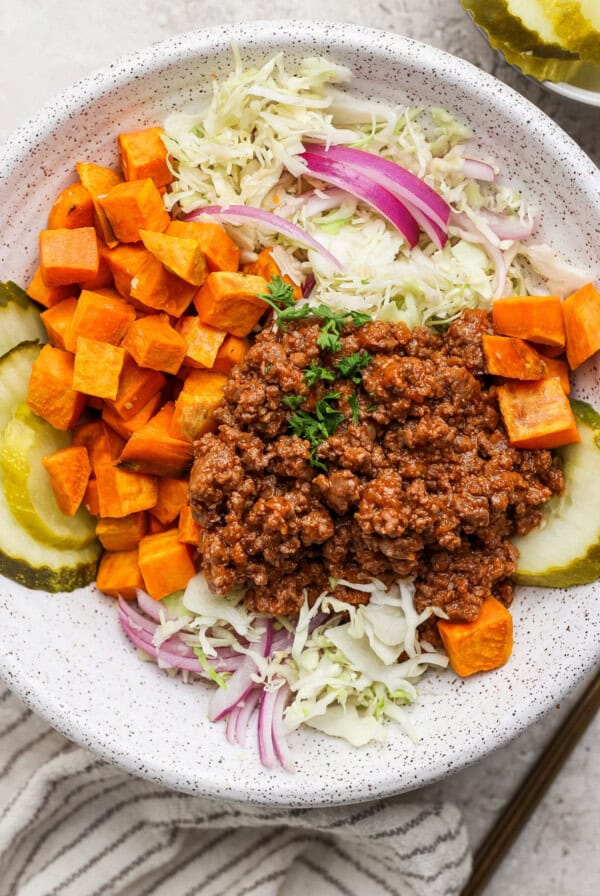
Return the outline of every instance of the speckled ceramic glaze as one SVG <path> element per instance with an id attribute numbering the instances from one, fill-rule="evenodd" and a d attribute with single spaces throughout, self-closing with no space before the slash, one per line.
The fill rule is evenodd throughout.
<path id="1" fill-rule="evenodd" d="M 422 682 L 420 703 L 410 713 L 423 739 L 416 745 L 391 727 L 387 743 L 357 750 L 315 733 L 296 733 L 290 740 L 299 767 L 295 774 L 267 771 L 259 765 L 254 748 L 238 749 L 227 744 L 222 727 L 206 721 L 207 691 L 203 685 L 188 686 L 139 661 L 120 630 L 114 602 L 89 589 L 66 595 L 46 595 L 0 580 L 0 674 L 26 703 L 63 733 L 128 770 L 186 792 L 276 804 L 302 806 L 356 801 L 416 788 L 475 760 L 509 739 L 556 703 L 594 664 L 600 639 L 600 585 L 549 591 L 521 589 L 514 606 L 516 646 L 508 666 L 495 673 L 462 681 L 450 674 L 431 674 Z M 351 89 L 392 102 L 444 106 L 470 123 L 482 151 L 497 157 L 505 179 L 520 187 L 541 208 L 540 233 L 575 263 L 597 266 L 600 258 L 600 173 L 574 143 L 538 109 L 495 79 L 460 59 L 396 35 L 338 24 L 263 23 L 191 33 L 141 51 L 84 80 L 52 102 L 11 138 L 0 157 L 1 275 L 24 283 L 35 266 L 37 236 L 54 196 L 73 179 L 74 162 L 83 159 L 114 165 L 116 133 L 159 122 L 167 113 L 185 106 L 209 88 L 212 74 L 225 75 L 231 65 L 230 42 L 235 39 L 245 59 L 259 60 L 282 48 L 290 59 L 320 53 L 351 66 L 357 77 Z M 578 376 L 577 393 L 600 407 L 597 366 L 590 364 Z"/>

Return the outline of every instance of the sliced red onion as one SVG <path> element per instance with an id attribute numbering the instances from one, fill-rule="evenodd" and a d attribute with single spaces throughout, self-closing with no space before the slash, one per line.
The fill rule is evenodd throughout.
<path id="1" fill-rule="evenodd" d="M 418 209 L 429 219 L 433 221 L 442 232 L 446 232 L 451 208 L 440 195 L 414 174 L 396 163 L 366 151 L 339 145 L 334 145 L 327 148 L 323 145 L 310 143 L 308 147 L 308 151 L 331 159 L 365 172 L 370 178 L 384 187 L 403 203 L 409 203 L 414 208 Z"/>
<path id="2" fill-rule="evenodd" d="M 506 264 L 503 252 L 486 238 L 466 214 L 453 212 L 451 218 L 450 224 L 459 228 L 469 234 L 469 241 L 477 243 L 481 245 L 493 263 L 495 268 L 494 288 L 493 297 L 494 301 L 503 295 L 506 279 Z"/>
<path id="3" fill-rule="evenodd" d="M 137 612 L 130 602 L 126 601 L 119 595 L 118 601 L 119 609 L 130 621 L 134 626 L 148 633 L 152 636 L 156 631 L 158 626 L 151 620 Z"/>
<path id="4" fill-rule="evenodd" d="M 496 177 L 495 169 L 489 164 L 480 160 L 465 158 L 463 165 L 463 173 L 467 177 L 487 182 L 494 182 Z"/>
<path id="5" fill-rule="evenodd" d="M 262 764 L 267 768 L 274 768 L 278 763 L 273 742 L 272 730 L 274 709 L 277 696 L 277 692 L 263 690 L 261 694 L 258 722 L 258 736 L 259 754 Z"/>
<path id="6" fill-rule="evenodd" d="M 248 727 L 251 717 L 259 701 L 262 688 L 257 686 L 249 692 L 244 701 L 238 705 L 237 721 L 235 733 L 235 739 L 240 746 L 244 746 Z"/>
<path id="7" fill-rule="evenodd" d="M 528 239 L 531 235 L 533 231 L 534 224 L 533 220 L 523 222 L 517 215 L 501 215 L 482 209 L 479 213 L 498 239 L 503 240 L 519 241 Z"/>
<path id="8" fill-rule="evenodd" d="M 315 286 L 316 282 L 314 274 L 309 273 L 306 278 L 302 290 L 303 298 L 308 298 L 311 294 Z"/>
<path id="9" fill-rule="evenodd" d="M 403 200 L 404 204 L 409 212 L 415 219 L 420 228 L 426 233 L 434 244 L 439 249 L 443 249 L 447 241 L 447 231 L 439 226 L 436 222 L 429 218 L 420 209 L 412 205 L 408 200 Z"/>
<path id="10" fill-rule="evenodd" d="M 304 208 L 306 215 L 310 217 L 340 207 L 346 199 L 351 198 L 346 191 L 336 188 L 333 188 L 321 191 L 322 195 L 318 195 L 316 190 L 309 193 Z"/>
<path id="11" fill-rule="evenodd" d="M 281 216 L 255 207 L 235 205 L 227 206 L 207 206 L 196 210 L 184 216 L 184 221 L 196 220 L 203 215 L 217 217 L 222 221 L 233 224 L 243 224 L 248 220 L 280 233 L 297 242 L 318 251 L 332 266 L 341 271 L 343 267 L 340 261 L 331 254 L 327 249 L 304 230 Z"/>
<path id="12" fill-rule="evenodd" d="M 294 771 L 294 766 L 291 754 L 287 742 L 283 715 L 290 693 L 288 686 L 285 682 L 276 693 L 276 697 L 273 709 L 272 726 L 272 741 L 275 753 L 281 765 L 288 771 Z"/>
<path id="13" fill-rule="evenodd" d="M 324 153 L 307 150 L 299 156 L 307 163 L 309 173 L 349 192 L 361 201 L 374 208 L 397 228 L 412 249 L 418 241 L 419 231 L 416 221 L 403 204 L 388 190 L 375 181 L 363 171 L 328 157 Z"/>
<path id="14" fill-rule="evenodd" d="M 217 689 L 213 694 L 209 703 L 208 716 L 211 721 L 217 721 L 229 713 L 238 703 L 246 698 L 255 685 L 252 676 L 257 670 L 256 664 L 250 656 L 246 655 L 238 669 L 227 683 L 227 687 Z"/>
<path id="15" fill-rule="evenodd" d="M 160 614 L 159 609 L 161 603 L 153 600 L 148 594 L 140 589 L 137 590 L 137 602 L 141 610 L 149 617 L 156 622 L 160 622 Z M 162 604 L 165 615 L 166 619 L 166 608 Z"/>
<path id="16" fill-rule="evenodd" d="M 226 735 L 227 739 L 233 746 L 237 741 L 236 732 L 239 715 L 241 711 L 240 707 L 236 706 L 227 716 L 226 729 Z"/>
<path id="17" fill-rule="evenodd" d="M 196 658 L 192 658 L 185 656 L 181 656 L 164 649 L 159 650 L 148 640 L 144 638 L 143 633 L 137 632 L 129 620 L 125 615 L 120 614 L 120 622 L 125 632 L 135 646 L 143 650 L 158 661 L 160 659 L 165 663 L 169 663 L 170 668 L 183 669 L 200 674 L 204 671 Z"/>

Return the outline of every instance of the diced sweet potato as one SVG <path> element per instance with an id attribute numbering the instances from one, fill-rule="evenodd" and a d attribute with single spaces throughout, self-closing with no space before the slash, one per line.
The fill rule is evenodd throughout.
<path id="1" fill-rule="evenodd" d="M 114 283 L 112 272 L 108 263 L 109 253 L 112 251 L 101 239 L 97 238 L 97 244 L 99 261 L 98 272 L 93 278 L 81 282 L 80 284 L 83 289 L 92 290 L 96 291 L 102 289 L 113 287 Z"/>
<path id="2" fill-rule="evenodd" d="M 150 513 L 148 520 L 148 527 L 147 534 L 155 534 L 163 532 L 170 528 L 169 524 L 163 524 L 152 515 Z"/>
<path id="3" fill-rule="evenodd" d="M 136 549 L 142 537 L 147 533 L 147 515 L 145 511 L 140 511 L 121 518 L 99 518 L 96 527 L 96 534 L 102 545 L 108 551 L 130 551 Z"/>
<path id="4" fill-rule="evenodd" d="M 92 198 L 89 192 L 79 181 L 65 188 L 58 196 L 51 208 L 48 218 L 48 229 L 68 229 L 86 227 L 92 227 L 94 223 L 94 208 Z"/>
<path id="5" fill-rule="evenodd" d="M 61 349 L 65 349 L 65 338 L 76 309 L 78 300 L 74 297 L 70 297 L 50 307 L 40 315 L 50 341 L 54 346 Z"/>
<path id="6" fill-rule="evenodd" d="M 109 343 L 116 346 L 120 344 L 135 318 L 135 310 L 121 299 L 110 298 L 92 291 L 82 289 L 73 318 L 65 339 L 67 350 L 75 351 L 78 337 L 82 336 L 101 342 Z"/>
<path id="7" fill-rule="evenodd" d="M 138 563 L 138 549 L 128 551 L 110 552 L 104 553 L 101 559 L 96 579 L 96 587 L 105 594 L 129 600 L 136 598 L 138 589 L 144 590 L 144 583 Z"/>
<path id="8" fill-rule="evenodd" d="M 558 377 L 554 377 L 533 382 L 509 382 L 497 387 L 499 404 L 511 445 L 521 448 L 551 448 L 580 441 L 575 419 L 568 399 Z"/>
<path id="9" fill-rule="evenodd" d="M 132 513 L 150 509 L 156 504 L 158 493 L 156 476 L 146 475 L 121 469 L 111 464 L 106 463 L 98 465 L 96 469 L 96 477 L 98 489 L 98 500 L 100 516 L 105 517 L 125 517 Z"/>
<path id="10" fill-rule="evenodd" d="M 292 287 L 295 300 L 302 299 L 302 291 L 301 287 L 293 282 L 289 276 L 283 275 L 279 267 L 272 256 L 272 247 L 266 247 L 260 252 L 256 261 L 252 262 L 244 268 L 246 273 L 261 276 L 268 282 L 277 276 L 281 276 L 284 281 Z"/>
<path id="11" fill-rule="evenodd" d="M 167 149 L 161 137 L 164 133 L 163 129 L 158 126 L 132 132 L 119 134 L 118 139 L 120 165 L 126 180 L 130 181 L 151 178 L 157 187 L 164 187 L 174 179 L 167 165 Z"/>
<path id="12" fill-rule="evenodd" d="M 546 372 L 545 377 L 558 377 L 561 383 L 561 385 L 566 395 L 569 395 L 571 390 L 569 374 L 569 369 L 566 361 L 555 358 L 546 357 L 545 359 Z"/>
<path id="13" fill-rule="evenodd" d="M 94 225 L 99 236 L 108 247 L 116 246 L 118 242 L 100 202 L 101 197 L 107 195 L 112 188 L 122 180 L 119 174 L 114 170 L 92 163 L 83 162 L 76 165 L 77 172 L 83 185 L 91 195 L 94 207 Z"/>
<path id="14" fill-rule="evenodd" d="M 542 379 L 546 372 L 546 364 L 538 353 L 522 339 L 515 337 L 509 337 L 487 334 L 483 334 L 482 343 L 487 373 L 494 375 L 520 380 L 535 380 Z"/>
<path id="15" fill-rule="evenodd" d="M 95 478 L 89 480 L 84 496 L 83 503 L 89 513 L 95 516 L 99 516 L 98 484 Z"/>
<path id="16" fill-rule="evenodd" d="M 39 238 L 40 264 L 41 274 L 46 286 L 62 286 L 80 283 L 80 282 L 98 275 L 99 259 L 95 228 L 87 228 L 46 230 L 41 231 Z"/>
<path id="17" fill-rule="evenodd" d="M 45 344 L 33 365 L 28 389 L 27 402 L 32 411 L 50 423 L 57 429 L 65 431 L 73 427 L 81 415 L 85 401 L 85 396 L 72 388 L 74 364 L 73 355 Z"/>
<path id="18" fill-rule="evenodd" d="M 123 349 L 114 345 L 85 337 L 78 336 L 76 346 L 73 380 L 73 386 L 77 391 L 101 398 L 115 399 L 118 392 L 119 380 L 124 361 L 125 353 Z"/>
<path id="19" fill-rule="evenodd" d="M 570 295 L 563 304 L 566 335 L 567 357 L 570 366 L 573 371 L 600 349 L 600 294 L 590 283 Z"/>
<path id="20" fill-rule="evenodd" d="M 192 515 L 191 507 L 186 504 L 181 510 L 179 517 L 178 536 L 180 541 L 190 545 L 199 546 L 201 539 L 201 528 Z"/>
<path id="21" fill-rule="evenodd" d="M 140 229 L 162 232 L 168 226 L 170 219 L 164 207 L 160 193 L 150 178 L 120 183 L 113 187 L 107 195 L 99 200 L 117 238 L 122 242 L 134 243 L 140 240 Z"/>
<path id="22" fill-rule="evenodd" d="M 126 354 L 124 363 L 119 383 L 119 388 L 116 399 L 108 403 L 123 420 L 129 420 L 139 413 L 145 405 L 162 390 L 166 383 L 166 378 L 158 371 L 140 367 L 130 355 Z"/>
<path id="23" fill-rule="evenodd" d="M 31 281 L 26 290 L 28 295 L 37 302 L 47 308 L 52 307 L 68 298 L 76 295 L 78 291 L 78 287 L 75 283 L 65 286 L 47 286 L 44 282 L 40 268 L 38 267 L 35 272 Z"/>
<path id="24" fill-rule="evenodd" d="M 563 304 L 558 296 L 513 296 L 495 301 L 492 308 L 493 323 L 495 332 L 502 335 L 517 337 L 537 343 L 560 347 L 565 345 L 565 331 L 563 319 Z"/>
<path id="25" fill-rule="evenodd" d="M 133 433 L 124 448 L 118 463 L 123 469 L 141 471 L 160 476 L 181 477 L 190 466 L 193 454 L 192 444 L 170 434 L 174 411 L 173 402 L 167 402 L 155 416 L 140 429 Z"/>
<path id="26" fill-rule="evenodd" d="M 73 430 L 73 445 L 86 447 L 88 454 L 94 476 L 98 466 L 113 463 L 118 459 L 126 441 L 108 425 L 100 420 L 95 420 L 80 424 Z"/>
<path id="27" fill-rule="evenodd" d="M 217 372 L 229 374 L 234 367 L 242 362 L 250 346 L 249 341 L 232 335 L 227 335 L 218 352 L 212 369 Z"/>
<path id="28" fill-rule="evenodd" d="M 147 536 L 141 540 L 139 547 L 139 564 L 147 591 L 154 600 L 159 600 L 176 591 L 183 590 L 196 572 L 189 547 L 178 540 L 178 529 L 170 529 L 161 533 Z"/>
<path id="29" fill-rule="evenodd" d="M 162 397 L 159 391 L 135 414 L 124 420 L 108 402 L 103 402 L 102 415 L 102 420 L 126 440 L 136 431 L 142 427 L 157 411 L 162 401 Z"/>
<path id="30" fill-rule="evenodd" d="M 208 276 L 204 284 L 195 295 L 194 302 L 201 322 L 230 333 L 241 338 L 248 335 L 268 309 L 267 304 L 258 295 L 267 293 L 267 281 L 258 276 L 223 272 L 212 272 Z"/>
<path id="31" fill-rule="evenodd" d="M 186 354 L 183 362 L 186 366 L 200 368 L 212 368 L 215 362 L 220 348 L 227 336 L 226 331 L 218 330 L 201 323 L 197 316 L 183 316 L 175 325 L 176 330 L 184 340 L 186 345 Z"/>
<path id="32" fill-rule="evenodd" d="M 195 222 L 173 221 L 168 226 L 166 233 L 172 236 L 193 239 L 198 243 L 206 259 L 208 271 L 221 271 L 238 272 L 240 252 L 239 248 L 219 224 L 212 222 Z"/>
<path id="33" fill-rule="evenodd" d="M 171 426 L 171 432 L 173 436 L 193 442 L 202 433 L 213 431 L 216 427 L 213 417 L 213 412 L 221 403 L 223 396 L 223 391 L 228 380 L 226 375 L 206 370 L 192 370 L 186 379 L 182 389 L 175 403 L 175 410 Z"/>
<path id="34" fill-rule="evenodd" d="M 158 497 L 156 505 L 151 512 L 154 517 L 160 521 L 164 526 L 174 522 L 182 509 L 188 503 L 188 492 L 189 484 L 187 479 L 180 479 L 169 477 L 161 477 L 158 482 Z"/>
<path id="35" fill-rule="evenodd" d="M 115 286 L 120 295 L 127 299 L 130 297 L 132 280 L 150 254 L 142 245 L 119 245 L 109 251 L 107 261 L 113 276 Z"/>
<path id="36" fill-rule="evenodd" d="M 139 366 L 169 373 L 176 374 L 182 364 L 186 351 L 186 345 L 181 336 L 171 327 L 167 315 L 160 314 L 147 316 L 132 323 L 122 344 Z"/>
<path id="37" fill-rule="evenodd" d="M 170 235 L 166 233 L 158 233 L 144 230 L 140 230 L 140 236 L 145 247 L 168 271 L 190 284 L 200 286 L 206 280 L 207 270 L 205 258 L 198 242 L 194 240 Z"/>
<path id="38" fill-rule="evenodd" d="M 51 485 L 60 509 L 65 515 L 74 515 L 82 503 L 87 487 L 91 471 L 87 450 L 83 446 L 79 447 L 71 445 L 43 458 L 42 463 L 49 475 Z"/>
<path id="39" fill-rule="evenodd" d="M 196 293 L 196 287 L 167 271 L 164 266 L 149 252 L 144 261 L 131 282 L 131 300 L 145 309 L 155 309 L 176 317 L 181 316 L 188 308 Z"/>
<path id="40" fill-rule="evenodd" d="M 511 655 L 513 644 L 513 628 L 511 615 L 504 605 L 492 597 L 488 597 L 482 604 L 479 616 L 474 622 L 452 622 L 438 619 L 437 626 L 453 670 L 463 678 L 478 672 L 488 671 L 504 665 Z"/>

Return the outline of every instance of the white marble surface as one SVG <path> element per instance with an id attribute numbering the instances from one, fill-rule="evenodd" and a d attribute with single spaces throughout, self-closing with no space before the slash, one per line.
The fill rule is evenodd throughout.
<path id="1" fill-rule="evenodd" d="M 512 84 L 549 113 L 600 163 L 600 112 L 552 96 L 503 65 L 468 21 L 457 0 L 382 0 L 378 3 L 351 0 L 130 0 L 1 0 L 0 11 L 0 141 L 50 97 L 84 74 L 124 53 L 182 31 L 215 24 L 263 18 L 317 18 L 358 23 L 403 33 L 460 54 Z M 600 851 L 598 847 L 600 776 L 600 720 L 594 722 L 487 889 L 486 896 L 588 896 L 600 892 Z M 427 790 L 454 800 L 463 808 L 475 848 L 567 710 L 572 698 L 511 744 L 478 764 Z"/>

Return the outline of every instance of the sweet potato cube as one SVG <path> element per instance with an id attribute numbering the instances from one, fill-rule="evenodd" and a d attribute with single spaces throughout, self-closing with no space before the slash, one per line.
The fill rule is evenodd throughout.
<path id="1" fill-rule="evenodd" d="M 156 505 L 150 513 L 164 525 L 172 523 L 178 516 L 183 507 L 187 505 L 189 484 L 187 479 L 179 479 L 171 477 L 161 477 L 158 481 L 158 497 Z"/>
<path id="2" fill-rule="evenodd" d="M 121 518 L 133 513 L 149 509 L 155 505 L 158 497 L 157 477 L 121 469 L 111 463 L 99 464 L 96 470 L 96 477 L 98 488 L 98 499 L 100 516 Z"/>
<path id="3" fill-rule="evenodd" d="M 164 187 L 174 179 L 167 165 L 167 149 L 161 137 L 164 133 L 163 129 L 158 126 L 132 132 L 119 134 L 118 138 L 120 166 L 127 181 L 151 178 L 157 187 Z"/>
<path id="4" fill-rule="evenodd" d="M 537 343 L 553 346 L 565 346 L 565 331 L 563 317 L 563 304 L 558 296 L 513 296 L 495 301 L 492 308 L 492 314 L 494 331 L 501 335 L 517 337 Z"/>
<path id="5" fill-rule="evenodd" d="M 163 532 L 170 528 L 169 524 L 163 524 L 152 515 L 149 514 L 147 534 L 155 534 Z"/>
<path id="6" fill-rule="evenodd" d="M 125 469 L 145 472 L 159 476 L 181 477 L 191 464 L 193 453 L 192 444 L 170 434 L 174 411 L 173 403 L 168 401 L 149 422 L 132 434 L 119 457 L 119 466 Z"/>
<path id="7" fill-rule="evenodd" d="M 144 589 L 144 584 L 138 561 L 138 548 L 128 551 L 106 552 L 101 558 L 96 579 L 96 587 L 105 594 L 116 597 L 120 596 L 127 600 L 136 599 L 138 589 Z"/>
<path id="8" fill-rule="evenodd" d="M 50 483 L 61 511 L 67 515 L 74 515 L 79 508 L 84 498 L 91 472 L 91 468 L 87 451 L 83 446 L 75 446 L 71 445 L 43 458 L 42 463 L 50 477 Z"/>
<path id="9" fill-rule="evenodd" d="M 76 390 L 86 394 L 103 398 L 115 399 L 118 392 L 119 380 L 124 361 L 125 353 L 122 348 L 82 336 L 77 337 L 73 379 L 73 386 Z"/>
<path id="10" fill-rule="evenodd" d="M 292 287 L 295 300 L 302 299 L 302 291 L 301 287 L 293 282 L 289 276 L 283 275 L 279 267 L 272 256 L 272 247 L 265 247 L 259 254 L 257 259 L 244 268 L 246 273 L 261 276 L 268 282 L 274 277 L 279 276 L 289 285 Z"/>
<path id="11" fill-rule="evenodd" d="M 215 362 L 220 348 L 227 336 L 226 332 L 206 325 L 200 322 L 197 316 L 184 316 L 176 323 L 175 328 L 185 341 L 186 345 L 186 354 L 183 363 L 187 366 L 199 368 L 212 368 Z"/>
<path id="12" fill-rule="evenodd" d="M 91 478 L 88 483 L 83 500 L 83 504 L 91 515 L 98 516 L 99 514 L 98 486 L 95 478 Z"/>
<path id="13" fill-rule="evenodd" d="M 126 354 L 119 383 L 119 387 L 116 399 L 108 403 L 122 419 L 129 420 L 135 416 L 147 405 L 149 401 L 157 395 L 166 384 L 166 378 L 158 371 L 140 367 L 130 355 Z"/>
<path id="14" fill-rule="evenodd" d="M 84 337 L 101 342 L 109 343 L 116 346 L 120 344 L 135 318 L 135 310 L 120 298 L 112 298 L 92 291 L 82 290 L 77 305 L 70 327 L 66 335 L 66 345 L 69 351 L 75 351 L 78 337 Z"/>
<path id="15" fill-rule="evenodd" d="M 39 238 L 40 268 L 42 277 L 47 286 L 63 286 L 77 283 L 98 275 L 99 257 L 95 230 L 91 226 L 86 228 L 45 230 L 41 231 Z"/>
<path id="16" fill-rule="evenodd" d="M 141 407 L 139 411 L 127 419 L 123 419 L 117 412 L 112 405 L 107 402 L 103 402 L 102 415 L 102 420 L 116 432 L 126 440 L 136 431 L 142 427 L 157 412 L 162 400 L 161 392 L 157 392 L 146 404 Z"/>
<path id="17" fill-rule="evenodd" d="M 487 373 L 494 375 L 521 380 L 537 380 L 543 378 L 546 372 L 546 365 L 544 359 L 530 346 L 521 338 L 483 334 L 482 343 Z"/>
<path id="18" fill-rule="evenodd" d="M 258 295 L 267 293 L 267 281 L 262 277 L 237 273 L 219 272 L 212 272 L 208 276 L 204 284 L 195 295 L 194 302 L 201 322 L 243 338 L 249 334 L 269 307 Z"/>
<path id="19" fill-rule="evenodd" d="M 140 511 L 121 518 L 99 518 L 96 527 L 96 534 L 102 545 L 108 551 L 130 551 L 136 549 L 142 537 L 147 533 L 147 515 L 145 511 Z"/>
<path id="20" fill-rule="evenodd" d="M 49 422 L 57 429 L 65 431 L 73 427 L 81 415 L 85 401 L 85 395 L 73 389 L 74 360 L 72 354 L 45 344 L 32 367 L 27 398 L 27 403 L 33 412 Z"/>
<path id="21" fill-rule="evenodd" d="M 513 627 L 511 614 L 506 607 L 493 597 L 488 597 L 483 602 L 478 618 L 472 622 L 454 622 L 438 619 L 437 626 L 453 670 L 463 678 L 478 672 L 488 671 L 503 666 L 511 655 L 513 643 Z"/>
<path id="22" fill-rule="evenodd" d="M 169 373 L 176 374 L 182 364 L 186 351 L 186 345 L 181 336 L 171 327 L 167 315 L 159 314 L 145 317 L 137 320 L 131 324 L 122 345 L 130 354 L 139 366 Z"/>
<path id="23" fill-rule="evenodd" d="M 176 591 L 184 589 L 196 572 L 189 547 L 178 540 L 178 529 L 169 529 L 161 533 L 145 536 L 141 541 L 139 547 L 139 564 L 146 590 L 154 600 L 159 600 Z"/>
<path id="24" fill-rule="evenodd" d="M 50 307 L 40 315 L 50 341 L 54 346 L 61 349 L 65 349 L 65 339 L 70 325 L 76 309 L 78 300 L 74 297 L 70 297 Z"/>
<path id="25" fill-rule="evenodd" d="M 205 258 L 198 242 L 192 239 L 144 230 L 140 230 L 140 236 L 145 247 L 168 271 L 194 286 L 201 286 L 207 275 L 207 268 Z"/>
<path id="26" fill-rule="evenodd" d="M 94 223 L 94 208 L 92 198 L 89 192 L 79 181 L 68 186 L 59 194 L 51 208 L 48 218 L 48 229 L 69 229 L 85 227 L 92 227 Z"/>
<path id="27" fill-rule="evenodd" d="M 591 283 L 573 293 L 564 301 L 563 306 L 566 334 L 567 358 L 570 367 L 574 370 L 600 349 L 600 294 Z"/>
<path id="28" fill-rule="evenodd" d="M 209 271 L 223 271 L 238 272 L 240 251 L 233 240 L 227 235 L 222 226 L 213 222 L 198 222 L 172 221 L 165 232 L 171 236 L 193 239 L 198 243 L 206 259 L 207 266 Z"/>
<path id="29" fill-rule="evenodd" d="M 250 346 L 248 340 L 231 335 L 227 335 L 218 352 L 212 369 L 217 372 L 229 374 L 234 367 L 242 362 Z"/>
<path id="30" fill-rule="evenodd" d="M 114 186 L 122 181 L 120 175 L 112 169 L 92 163 L 83 162 L 76 165 L 77 172 L 83 185 L 91 195 L 94 208 L 94 225 L 99 237 L 110 247 L 116 246 L 118 242 L 100 202 L 101 197 L 106 196 Z"/>
<path id="31" fill-rule="evenodd" d="M 140 245 L 119 245 L 110 250 L 107 257 L 107 262 L 112 273 L 116 289 L 124 298 L 128 299 L 131 292 L 131 282 L 150 254 Z"/>
<path id="32" fill-rule="evenodd" d="M 570 394 L 571 388 L 569 374 L 569 369 L 566 361 L 555 358 L 546 357 L 544 360 L 546 368 L 546 377 L 558 377 L 561 383 L 562 388 L 566 395 Z"/>
<path id="33" fill-rule="evenodd" d="M 511 445 L 522 448 L 551 448 L 580 441 L 575 419 L 568 399 L 558 377 L 554 377 L 533 382 L 512 382 L 498 386 L 498 398 L 502 415 Z"/>
<path id="34" fill-rule="evenodd" d="M 68 298 L 76 295 L 78 291 L 78 287 L 75 283 L 65 286 L 47 286 L 44 281 L 42 275 L 41 270 L 38 266 L 26 290 L 27 294 L 34 300 L 46 308 L 52 307 Z"/>
<path id="35" fill-rule="evenodd" d="M 111 288 L 114 284 L 114 279 L 108 261 L 109 253 L 112 251 L 101 239 L 97 238 L 97 244 L 99 261 L 98 272 L 93 278 L 81 282 L 80 286 L 84 289 L 96 291 L 100 289 Z"/>
<path id="36" fill-rule="evenodd" d="M 146 179 L 120 183 L 113 187 L 107 195 L 100 199 L 102 207 L 118 240 L 128 243 L 134 243 L 140 240 L 140 229 L 162 232 L 168 226 L 170 219 L 164 207 L 160 193 L 152 180 Z"/>
<path id="37" fill-rule="evenodd" d="M 179 318 L 188 308 L 196 293 L 196 287 L 167 271 L 161 263 L 149 252 L 131 282 L 131 300 L 143 308 L 159 310 Z"/>
<path id="38" fill-rule="evenodd" d="M 175 410 L 171 426 L 172 436 L 192 442 L 202 434 L 206 432 L 213 431 L 216 427 L 213 416 L 213 412 L 221 403 L 223 396 L 223 391 L 229 378 L 225 375 L 206 370 L 192 370 L 186 379 L 182 389 L 175 403 Z"/>
<path id="39" fill-rule="evenodd" d="M 180 541 L 190 545 L 199 546 L 201 539 L 201 527 L 193 517 L 191 508 L 187 503 L 181 510 L 179 517 L 178 536 Z"/>
<path id="40" fill-rule="evenodd" d="M 73 431 L 73 445 L 86 447 L 88 454 L 94 476 L 98 465 L 114 463 L 119 456 L 126 441 L 108 425 L 100 420 L 95 420 L 80 424 Z"/>

